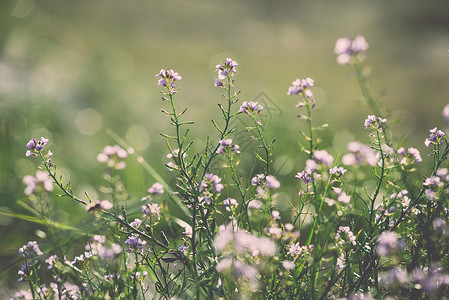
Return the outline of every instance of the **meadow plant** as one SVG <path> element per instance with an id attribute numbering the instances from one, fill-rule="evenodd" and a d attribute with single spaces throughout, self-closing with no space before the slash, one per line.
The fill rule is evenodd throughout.
<path id="1" fill-rule="evenodd" d="M 222 95 L 218 104 L 222 119 L 211 121 L 216 133 L 205 138 L 205 148 L 196 154 L 191 148 L 197 138 L 189 137 L 193 123 L 185 118 L 187 112 L 177 83 L 183 78 L 175 71 L 162 69 L 157 75 L 164 107 L 163 111 L 173 128 L 170 133 L 160 133 L 168 148 L 166 167 L 175 174 L 176 182 L 170 186 L 157 176 L 140 195 L 129 195 L 121 175 L 134 151 L 123 144 L 104 147 L 96 159 L 105 165 L 103 199 L 82 198 L 74 194 L 70 183 L 65 183 L 52 160 L 52 151 L 43 152 L 52 145 L 47 138 L 33 139 L 26 144 L 26 156 L 40 161 L 39 171 L 24 178 L 25 192 L 35 213 L 48 230 L 47 239 L 29 242 L 18 250 L 23 262 L 18 272 L 18 281 L 27 283 L 11 299 L 244 299 L 248 298 L 267 299 L 446 299 L 449 292 L 449 217 L 448 195 L 449 171 L 444 166 L 449 150 L 445 132 L 435 127 L 423 141 L 428 151 L 423 158 L 417 148 L 395 143 L 390 134 L 387 120 L 369 92 L 365 62 L 368 44 L 362 36 L 338 39 L 334 50 L 339 64 L 352 66 L 364 97 L 371 111 L 359 130 L 367 132 L 367 140 L 348 143 L 347 150 L 324 149 L 320 132 L 329 126 L 314 124 L 313 115 L 316 100 L 313 92 L 315 81 L 309 77 L 294 79 L 286 94 L 297 99 L 298 128 L 304 126 L 300 133 L 299 149 L 303 152 L 303 163 L 296 166 L 297 193 L 290 204 L 290 212 L 283 214 L 276 205 L 282 186 L 273 163 L 274 138 L 265 135 L 264 106 L 254 101 L 240 101 L 236 81 L 239 65 L 229 57 L 216 66 L 215 86 Z M 86 220 L 95 224 L 79 238 L 83 247 L 61 243 L 52 232 L 55 223 L 48 211 L 55 196 L 70 198 L 86 208 Z M 242 150 L 236 142 L 237 129 L 232 126 L 234 118 L 246 118 L 253 123 L 244 133 L 256 146 L 253 150 Z M 240 160 L 244 151 L 254 151 L 250 169 L 243 169 Z M 420 171 L 420 163 L 431 160 L 431 171 Z M 447 105 L 442 114 L 448 120 Z"/>

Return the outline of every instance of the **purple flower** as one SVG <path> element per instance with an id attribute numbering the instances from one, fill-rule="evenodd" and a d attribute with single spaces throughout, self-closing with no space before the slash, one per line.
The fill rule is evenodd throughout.
<path id="1" fill-rule="evenodd" d="M 366 130 L 369 126 L 370 127 L 380 130 L 382 129 L 382 124 L 386 122 L 388 120 L 378 117 L 377 117 L 374 115 L 369 115 L 365 121 L 364 124 Z"/>
<path id="2" fill-rule="evenodd" d="M 351 58 L 356 55 L 363 55 L 365 51 L 370 47 L 363 36 L 358 35 L 354 39 L 346 38 L 348 37 L 338 39 L 335 45 L 334 52 L 337 56 L 337 61 L 340 65 L 344 65 L 350 63 Z M 360 57 L 363 58 L 363 56 Z"/>
<path id="3" fill-rule="evenodd" d="M 244 101 L 240 107 L 238 112 L 245 113 L 249 115 L 255 114 L 259 114 L 264 108 L 263 106 L 258 104 L 258 102 L 250 101 L 251 102 Z"/>
<path id="4" fill-rule="evenodd" d="M 342 157 L 342 161 L 344 165 L 367 164 L 371 166 L 375 166 L 380 158 L 378 153 L 377 153 L 370 147 L 365 145 L 358 142 L 352 142 L 347 145 L 348 149 L 351 153 L 347 154 Z"/>
<path id="5" fill-rule="evenodd" d="M 136 229 L 141 225 L 142 221 L 142 220 L 136 218 L 133 222 L 129 223 L 130 226 Z"/>
<path id="6" fill-rule="evenodd" d="M 173 70 L 166 70 L 162 69 L 159 73 L 154 76 L 162 78 L 158 80 L 158 85 L 167 87 L 168 90 L 170 94 L 175 94 L 176 92 L 175 87 L 175 83 L 173 82 L 181 80 L 182 78 L 178 73 Z"/>
<path id="7" fill-rule="evenodd" d="M 268 188 L 269 189 L 274 190 L 272 189 L 276 189 L 280 187 L 280 183 L 279 182 L 274 176 L 270 175 L 269 174 L 266 178 L 266 184 Z"/>
<path id="8" fill-rule="evenodd" d="M 30 150 L 27 150 L 26 155 L 28 157 L 34 156 L 38 156 L 37 152 L 38 153 L 43 150 L 44 146 L 49 142 L 49 139 L 43 137 L 42 136 L 40 140 L 32 139 L 26 144 L 26 147 Z"/>
<path id="9" fill-rule="evenodd" d="M 236 68 L 238 65 L 238 63 L 234 61 L 230 58 L 226 58 L 225 63 L 220 62 L 220 64 L 216 65 L 216 70 L 215 70 L 218 74 L 218 79 L 215 80 L 215 86 L 217 86 L 224 87 L 224 83 L 223 80 L 227 78 L 230 78 L 234 76 L 236 72 Z"/>
<path id="10" fill-rule="evenodd" d="M 38 245 L 36 241 L 29 241 L 28 243 L 20 248 L 18 252 L 21 255 L 26 258 L 33 258 L 35 257 L 43 254 L 40 250 Z"/>
<path id="11" fill-rule="evenodd" d="M 183 252 L 187 250 L 188 248 L 189 247 L 184 244 L 182 245 L 178 248 L 179 251 L 183 251 Z"/>
<path id="12" fill-rule="evenodd" d="M 110 146 L 109 145 L 104 147 L 103 152 L 97 155 L 97 159 L 99 162 L 106 163 L 108 167 L 112 167 L 118 170 L 124 169 L 126 167 L 126 163 L 122 160 L 128 156 L 128 155 L 127 151 L 123 149 L 118 145 Z"/>
<path id="13" fill-rule="evenodd" d="M 313 154 L 316 160 L 322 164 L 327 165 L 332 165 L 334 159 L 333 158 L 326 150 L 315 150 Z"/>
<path id="14" fill-rule="evenodd" d="M 305 79 L 299 79 L 299 78 L 292 82 L 292 86 L 288 87 L 287 95 L 296 95 L 302 93 L 309 99 L 313 97 L 313 93 L 308 89 L 314 86 L 314 80 L 308 77 Z"/>
<path id="15" fill-rule="evenodd" d="M 238 206 L 238 204 L 236 200 L 232 198 L 228 198 L 223 201 L 223 204 L 226 208 L 226 210 L 231 211 L 232 209 L 232 207 L 234 207 Z"/>
<path id="16" fill-rule="evenodd" d="M 301 179 L 305 184 L 310 183 L 312 182 L 311 173 L 308 172 L 304 170 L 305 171 L 299 172 L 294 176 L 297 178 Z"/>
<path id="17" fill-rule="evenodd" d="M 381 256 L 388 256 L 390 255 L 398 249 L 398 242 L 399 238 L 396 232 L 386 231 L 382 233 L 381 233 L 379 237 L 378 238 L 377 253 Z"/>
<path id="18" fill-rule="evenodd" d="M 142 250 L 146 244 L 146 241 L 144 241 L 139 237 L 135 235 L 130 235 L 126 241 L 124 242 L 130 247 L 126 250 L 129 252 L 142 251 Z"/>
<path id="19" fill-rule="evenodd" d="M 337 166 L 334 167 L 329 170 L 329 174 L 338 176 L 342 176 L 348 171 L 342 167 L 335 167 Z"/>
<path id="20" fill-rule="evenodd" d="M 110 201 L 106 200 L 101 200 L 103 201 L 96 200 L 86 205 L 86 207 L 85 207 L 88 212 L 96 211 L 101 209 L 104 210 L 108 210 L 112 208 L 113 206 L 113 205 Z"/>
<path id="21" fill-rule="evenodd" d="M 223 139 L 219 141 L 219 146 L 216 152 L 218 154 L 224 154 L 229 150 L 238 154 L 240 153 L 238 145 L 232 145 L 232 139 Z"/>
<path id="22" fill-rule="evenodd" d="M 157 217 L 160 218 L 160 214 L 161 214 L 159 205 L 155 203 L 150 203 L 152 204 L 147 204 L 141 207 L 142 212 L 144 213 L 143 217 L 159 216 Z"/>
<path id="23" fill-rule="evenodd" d="M 434 129 L 429 130 L 430 133 L 429 138 L 428 137 L 425 141 L 425 146 L 428 147 L 432 144 L 436 145 L 444 143 L 443 142 L 443 137 L 445 137 L 445 133 L 441 130 L 438 130 L 437 127 L 432 128 Z"/>
<path id="24" fill-rule="evenodd" d="M 251 183 L 254 187 L 255 186 L 261 185 L 261 179 L 262 181 L 265 177 L 265 175 L 263 174 L 259 174 L 257 175 L 251 179 Z"/>
<path id="25" fill-rule="evenodd" d="M 17 280 L 20 282 L 26 281 L 25 280 L 25 278 L 29 275 L 29 271 L 28 269 L 30 266 L 30 264 L 26 262 L 24 262 L 18 272 L 18 275 L 21 277 Z"/>
<path id="26" fill-rule="evenodd" d="M 24 191 L 26 195 L 29 195 L 35 193 L 38 188 L 41 187 L 46 191 L 52 191 L 53 189 L 53 183 L 48 173 L 43 171 L 38 170 L 35 177 L 31 175 L 27 175 L 23 178 L 23 182 L 27 185 Z"/>
<path id="27" fill-rule="evenodd" d="M 412 147 L 408 148 L 407 153 L 406 153 L 404 148 L 402 147 L 397 150 L 397 153 L 403 156 L 403 157 L 400 162 L 400 164 L 406 165 L 410 163 L 418 163 L 422 162 L 422 157 L 421 159 L 420 153 L 418 149 Z"/>
<path id="28" fill-rule="evenodd" d="M 163 194 L 164 193 L 164 189 L 163 185 L 157 182 L 153 184 L 147 191 L 148 194 L 159 195 Z"/>
<path id="29" fill-rule="evenodd" d="M 52 269 L 54 265 L 54 264 L 58 257 L 56 256 L 58 255 L 53 255 L 49 257 L 45 260 L 45 261 L 48 265 L 47 269 Z"/>

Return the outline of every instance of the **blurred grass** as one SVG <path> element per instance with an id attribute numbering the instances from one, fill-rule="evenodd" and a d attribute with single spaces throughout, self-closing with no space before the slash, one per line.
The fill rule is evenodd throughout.
<path id="1" fill-rule="evenodd" d="M 216 104 L 221 98 L 220 90 L 213 86 L 215 64 L 229 56 L 239 63 L 236 86 L 242 90 L 241 100 L 252 100 L 264 93 L 263 103 L 273 111 L 268 117 L 268 136 L 277 137 L 275 149 L 276 166 L 285 166 L 278 172 L 287 193 L 282 193 L 283 205 L 293 200 L 297 192 L 293 174 L 302 168 L 304 159 L 293 140 L 299 136 L 298 131 L 303 125 L 292 109 L 297 101 L 285 95 L 290 82 L 299 77 L 313 77 L 316 81 L 317 108 L 315 112 L 315 124 L 329 123 L 325 147 L 335 147 L 334 155 L 350 141 L 357 138 L 364 142 L 368 140 L 361 124 L 370 110 L 360 102 L 360 93 L 349 69 L 336 64 L 333 49 L 336 38 L 363 34 L 369 43 L 368 62 L 372 67 L 371 85 L 374 96 L 393 118 L 399 117 L 402 121 L 392 129 L 396 137 L 409 136 L 405 146 L 415 146 L 422 150 L 427 130 L 435 126 L 445 127 L 440 110 L 449 101 L 448 62 L 449 7 L 446 0 L 418 1 L 359 1 L 353 0 L 331 1 L 208 1 L 204 0 L 186 1 L 88 1 L 13 0 L 0 2 L 0 209 L 17 213 L 27 213 L 16 201 L 24 201 L 22 177 L 34 173 L 37 162 L 24 157 L 26 143 L 30 138 L 44 136 L 51 138 L 49 147 L 55 154 L 55 163 L 81 196 L 86 190 L 95 197 L 103 197 L 96 189 L 102 184 L 102 166 L 96 163 L 96 156 L 105 145 L 115 143 L 105 132 L 109 128 L 128 142 L 169 182 L 173 176 L 164 168 L 166 147 L 158 132 L 170 132 L 168 121 L 159 109 L 163 107 L 154 75 L 162 68 L 173 68 L 182 75 L 181 92 L 177 97 L 178 105 L 190 107 L 186 117 L 197 122 L 192 137 L 201 137 L 196 141 L 197 149 L 204 144 L 206 133 L 215 136 L 209 119 L 220 117 Z M 0 264 L 3 270 L 20 246 L 30 239 L 36 239 L 35 230 L 40 226 L 15 218 L 0 216 L 0 234 L 3 238 L 0 248 Z M 131 195 L 138 199 L 155 180 L 136 163 L 130 162 L 124 175 Z M 58 221 L 76 225 L 84 215 L 83 209 L 66 199 L 55 199 L 55 207 Z"/>

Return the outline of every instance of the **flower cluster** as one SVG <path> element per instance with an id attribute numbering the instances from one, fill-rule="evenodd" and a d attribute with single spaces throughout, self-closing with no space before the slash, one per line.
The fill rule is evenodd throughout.
<path id="1" fill-rule="evenodd" d="M 173 70 L 167 70 L 161 69 L 159 73 L 154 76 L 158 77 L 162 77 L 158 80 L 158 85 L 161 86 L 167 87 L 167 90 L 168 88 L 170 94 L 175 94 L 176 92 L 175 87 L 175 81 L 178 81 L 182 79 L 182 78 L 178 73 Z"/>
<path id="2" fill-rule="evenodd" d="M 223 201 L 223 205 L 225 206 L 226 210 L 230 212 L 234 208 L 238 206 L 237 200 L 236 200 L 232 198 L 228 198 Z"/>
<path id="3" fill-rule="evenodd" d="M 313 92 L 309 89 L 314 86 L 314 80 L 308 77 L 304 79 L 299 79 L 299 78 L 292 82 L 292 87 L 291 85 L 288 89 L 287 95 L 295 95 L 303 93 L 310 100 L 313 96 Z"/>
<path id="4" fill-rule="evenodd" d="M 146 244 L 147 242 L 142 240 L 141 238 L 136 235 L 132 234 L 133 235 L 128 236 L 127 240 L 123 243 L 128 244 L 129 248 L 125 250 L 128 252 L 141 252 Z"/>
<path id="5" fill-rule="evenodd" d="M 297 258 L 311 253 L 314 247 L 313 245 L 303 246 L 301 246 L 299 242 L 297 242 L 292 244 L 287 248 L 289 249 L 287 253 L 288 254 L 294 258 L 296 259 Z"/>
<path id="6" fill-rule="evenodd" d="M 147 191 L 148 194 L 156 195 L 160 195 L 164 193 L 164 189 L 163 185 L 157 182 L 153 184 Z"/>
<path id="7" fill-rule="evenodd" d="M 398 154 L 403 156 L 403 157 L 400 162 L 400 164 L 405 165 L 411 164 L 418 163 L 422 162 L 422 159 L 419 150 L 413 147 L 408 148 L 407 152 L 406 153 L 405 148 L 402 147 L 397 150 L 397 152 Z"/>
<path id="8" fill-rule="evenodd" d="M 381 256 L 389 256 L 393 254 L 398 250 L 399 246 L 399 237 L 397 233 L 389 231 L 384 231 L 386 232 L 381 233 L 378 238 L 378 243 L 376 251 Z"/>
<path id="9" fill-rule="evenodd" d="M 434 145 L 438 145 L 443 143 L 443 138 L 445 137 L 445 133 L 441 130 L 437 129 L 437 127 L 436 127 L 428 131 L 430 132 L 429 139 L 428 137 L 425 141 L 425 146 L 428 147 L 433 144 Z"/>
<path id="10" fill-rule="evenodd" d="M 144 214 L 143 216 L 144 218 L 153 216 L 157 216 L 159 219 L 161 214 L 160 207 L 157 203 L 151 203 L 142 206 L 141 209 Z"/>
<path id="11" fill-rule="evenodd" d="M 364 51 L 366 51 L 369 47 L 369 46 L 364 37 L 359 35 L 352 39 L 347 37 L 338 39 L 334 48 L 334 52 L 337 56 L 337 60 L 338 64 L 343 65 L 349 64 L 353 56 L 358 55 L 363 55 Z"/>
<path id="12" fill-rule="evenodd" d="M 353 233 L 348 226 L 340 226 L 337 231 L 335 237 L 335 239 L 340 246 L 343 247 L 344 247 L 347 242 L 348 244 L 348 242 L 354 246 L 356 245 L 356 237 Z"/>
<path id="13" fill-rule="evenodd" d="M 126 163 L 122 160 L 128 156 L 128 155 L 127 151 L 123 149 L 118 145 L 110 146 L 109 145 L 104 147 L 103 151 L 99 154 L 98 153 L 97 159 L 99 162 L 106 163 L 108 167 L 114 168 L 118 170 L 124 169 L 126 167 Z"/>
<path id="14" fill-rule="evenodd" d="M 113 206 L 113 205 L 110 201 L 106 200 L 101 200 L 103 201 L 97 200 L 91 202 L 85 206 L 86 211 L 93 212 L 93 211 L 102 210 L 108 210 L 112 208 Z"/>
<path id="15" fill-rule="evenodd" d="M 29 157 L 34 156 L 38 156 L 38 152 L 39 153 L 43 150 L 45 145 L 49 142 L 49 139 L 47 139 L 43 137 L 42 136 L 40 140 L 32 139 L 26 144 L 26 146 L 29 150 L 26 151 L 26 156 Z"/>
<path id="16" fill-rule="evenodd" d="M 23 181 L 26 185 L 26 187 L 24 191 L 26 195 L 34 194 L 41 186 L 45 191 L 52 191 L 53 189 L 53 183 L 48 173 L 43 171 L 37 170 L 35 176 L 30 175 L 26 175 L 23 179 Z"/>
<path id="17" fill-rule="evenodd" d="M 374 115 L 369 115 L 365 121 L 364 124 L 366 130 L 369 127 L 377 130 L 382 131 L 382 124 L 386 123 L 387 119 L 381 118 Z"/>
<path id="18" fill-rule="evenodd" d="M 258 114 L 265 108 L 257 102 L 251 101 L 250 102 L 244 101 L 240 107 L 238 111 L 238 112 L 247 114 L 249 115 Z"/>
<path id="19" fill-rule="evenodd" d="M 229 151 L 239 154 L 240 153 L 239 149 L 239 145 L 233 145 L 232 143 L 232 139 L 223 139 L 219 141 L 219 146 L 216 152 L 218 154 L 225 154 Z"/>
<path id="20" fill-rule="evenodd" d="M 42 254 L 43 254 L 39 248 L 39 246 L 37 242 L 35 241 L 31 241 L 19 249 L 18 253 L 24 257 L 27 258 L 33 258 Z"/>
<path id="21" fill-rule="evenodd" d="M 238 65 L 238 63 L 234 61 L 230 58 L 226 58 L 225 62 L 220 62 L 220 64 L 216 65 L 216 70 L 215 70 L 218 74 L 218 79 L 215 79 L 215 86 L 224 87 L 225 83 L 224 80 L 228 77 L 230 81 L 230 78 L 234 76 L 236 72 L 236 68 Z"/>
<path id="22" fill-rule="evenodd" d="M 356 165 L 367 164 L 371 166 L 375 166 L 379 160 L 380 156 L 371 147 L 365 145 L 358 142 L 352 142 L 347 145 L 348 150 L 351 152 L 343 156 L 342 159 L 343 164 L 348 166 L 352 165 Z"/>

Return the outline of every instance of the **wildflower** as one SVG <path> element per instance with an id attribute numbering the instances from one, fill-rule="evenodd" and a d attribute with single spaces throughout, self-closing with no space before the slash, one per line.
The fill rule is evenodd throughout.
<path id="1" fill-rule="evenodd" d="M 403 156 L 399 164 L 406 165 L 409 163 L 418 163 L 422 162 L 422 157 L 421 159 L 420 153 L 418 149 L 412 147 L 408 148 L 407 153 L 406 153 L 404 148 L 402 147 L 397 150 L 397 153 Z"/>
<path id="2" fill-rule="evenodd" d="M 161 214 L 159 205 L 155 203 L 150 203 L 152 204 L 147 204 L 141 207 L 142 212 L 144 213 L 143 217 L 146 217 L 157 216 L 159 219 Z"/>
<path id="3" fill-rule="evenodd" d="M 354 246 L 356 245 L 356 238 L 353 233 L 348 226 L 339 226 L 339 228 L 336 233 L 335 238 L 340 245 L 343 246 L 344 246 L 346 240 Z M 342 238 L 342 235 L 346 236 L 345 237 L 345 239 Z"/>
<path id="4" fill-rule="evenodd" d="M 238 145 L 232 145 L 232 139 L 223 139 L 219 141 L 219 146 L 216 152 L 216 153 L 220 154 L 224 154 L 229 150 L 238 154 L 240 153 Z"/>
<path id="5" fill-rule="evenodd" d="M 158 77 L 162 77 L 158 80 L 158 85 L 161 86 L 168 87 L 166 88 L 170 91 L 168 92 L 172 94 L 176 93 L 175 86 L 175 81 L 178 81 L 182 79 L 182 78 L 178 73 L 173 70 L 167 70 L 161 69 L 159 73 L 154 76 Z"/>
<path id="6" fill-rule="evenodd" d="M 274 176 L 270 175 L 269 174 L 266 178 L 266 184 L 268 188 L 272 190 L 272 189 L 276 189 L 280 187 L 280 183 L 279 182 Z"/>
<path id="7" fill-rule="evenodd" d="M 52 255 L 48 257 L 45 261 L 48 265 L 47 269 L 52 269 L 54 266 L 54 264 L 58 257 L 56 256 L 58 255 Z"/>
<path id="8" fill-rule="evenodd" d="M 164 193 L 164 189 L 163 185 L 157 182 L 153 184 L 147 191 L 148 194 L 159 195 L 163 194 Z"/>
<path id="9" fill-rule="evenodd" d="M 282 265 L 286 270 L 290 270 L 294 269 L 295 265 L 293 261 L 284 260 L 283 262 L 282 260 Z"/>
<path id="10" fill-rule="evenodd" d="M 113 206 L 113 205 L 110 201 L 106 200 L 102 200 L 102 201 L 97 200 L 95 201 L 90 203 L 85 206 L 86 210 L 90 212 L 95 211 L 102 209 L 103 210 L 108 210 L 112 208 Z"/>
<path id="11" fill-rule="evenodd" d="M 189 248 L 184 244 L 182 245 L 177 249 L 180 251 L 184 252 Z"/>
<path id="12" fill-rule="evenodd" d="M 216 70 L 215 70 L 218 74 L 218 79 L 215 80 L 215 86 L 219 86 L 223 88 L 224 84 L 223 80 L 227 78 L 229 79 L 235 75 L 236 73 L 236 68 L 238 65 L 238 63 L 234 61 L 230 58 L 226 58 L 225 63 L 220 62 L 220 64 L 216 65 Z"/>
<path id="13" fill-rule="evenodd" d="M 143 273 L 137 272 L 135 274 L 136 279 L 141 280 L 143 280 L 148 274 L 148 272 L 146 271 L 141 272 Z"/>
<path id="14" fill-rule="evenodd" d="M 49 139 L 47 139 L 43 137 L 42 136 L 40 140 L 32 139 L 26 144 L 26 147 L 30 150 L 27 150 L 26 155 L 28 157 L 34 156 L 38 156 L 38 152 L 39 154 L 43 149 L 45 145 L 49 142 Z"/>
<path id="15" fill-rule="evenodd" d="M 136 229 L 138 229 L 142 222 L 143 221 L 137 218 L 132 222 L 128 224 L 130 225 L 130 226 Z"/>
<path id="16" fill-rule="evenodd" d="M 33 258 L 36 256 L 43 254 L 40 250 L 38 245 L 36 241 L 29 241 L 26 245 L 22 246 L 19 250 L 19 254 L 26 258 Z"/>
<path id="17" fill-rule="evenodd" d="M 254 114 L 252 113 L 258 114 L 265 108 L 257 102 L 251 101 L 250 102 L 244 101 L 240 107 L 238 112 L 245 113 L 249 115 Z"/>
<path id="18" fill-rule="evenodd" d="M 396 287 L 400 287 L 407 283 L 409 281 L 407 271 L 399 267 L 394 267 L 394 268 L 387 272 L 381 273 L 379 277 L 380 277 L 379 284 L 382 286 L 389 288 Z"/>
<path id="19" fill-rule="evenodd" d="M 287 253 L 293 257 L 296 257 L 301 256 L 304 254 L 309 254 L 313 249 L 313 245 L 305 246 L 300 246 L 299 242 L 296 243 L 292 244 L 291 244 Z"/>
<path id="20" fill-rule="evenodd" d="M 344 65 L 348 64 L 353 56 L 358 55 L 362 58 L 364 53 L 369 47 L 368 43 L 366 41 L 363 36 L 359 35 L 352 39 L 346 37 L 338 39 L 334 48 L 334 52 L 337 56 L 337 61 L 340 65 Z"/>
<path id="21" fill-rule="evenodd" d="M 263 174 L 259 174 L 257 175 L 251 179 L 251 184 L 254 186 L 260 185 L 261 183 L 261 179 L 262 181 L 265 177 L 265 175 Z"/>
<path id="22" fill-rule="evenodd" d="M 222 273 L 226 270 L 231 268 L 232 264 L 232 259 L 230 258 L 224 258 L 220 260 L 216 266 L 216 270 L 220 273 Z"/>
<path id="23" fill-rule="evenodd" d="M 251 209 L 258 209 L 262 208 L 263 205 L 262 202 L 256 199 L 252 200 L 248 203 L 248 208 Z"/>
<path id="24" fill-rule="evenodd" d="M 271 213 L 273 219 L 276 220 L 280 219 L 280 215 L 279 211 L 277 211 L 273 210 Z"/>
<path id="25" fill-rule="evenodd" d="M 367 164 L 371 166 L 375 166 L 379 159 L 379 155 L 371 148 L 365 145 L 358 142 L 350 142 L 347 147 L 351 153 L 349 153 L 343 156 L 342 161 L 344 165 Z"/>
<path id="26" fill-rule="evenodd" d="M 327 165 L 332 165 L 333 161 L 333 157 L 325 150 L 315 150 L 313 154 L 316 160 L 322 164 Z"/>
<path id="27" fill-rule="evenodd" d="M 287 95 L 296 95 L 302 93 L 309 99 L 310 99 L 314 96 L 313 95 L 312 91 L 308 89 L 314 86 L 314 80 L 310 78 L 302 79 L 299 79 L 299 78 L 292 82 L 292 87 L 291 85 L 288 89 Z"/>
<path id="28" fill-rule="evenodd" d="M 18 282 L 22 282 L 26 280 L 25 279 L 29 274 L 29 270 L 30 264 L 26 262 L 24 262 L 18 272 L 19 277 Z"/>
<path id="29" fill-rule="evenodd" d="M 146 241 L 144 241 L 139 237 L 135 235 L 130 235 L 126 241 L 125 240 L 125 244 L 129 245 L 129 248 L 126 250 L 129 252 L 141 251 L 146 244 Z"/>
<path id="30" fill-rule="evenodd" d="M 344 192 L 343 192 L 339 195 L 338 196 L 337 200 L 342 203 L 349 203 L 351 198 L 352 197 L 348 195 Z"/>
<path id="31" fill-rule="evenodd" d="M 214 241 L 215 249 L 220 252 L 223 252 L 228 246 L 232 249 L 239 253 L 249 252 L 253 256 L 263 255 L 264 256 L 274 256 L 276 251 L 276 247 L 275 243 L 266 237 L 257 237 L 245 231 L 238 229 L 240 228 L 233 229 L 231 224 L 220 227 L 217 235 Z"/>
<path id="32" fill-rule="evenodd" d="M 35 193 L 39 187 L 41 187 L 46 191 L 52 191 L 53 189 L 53 184 L 51 179 L 48 173 L 43 171 L 38 170 L 35 177 L 31 175 L 27 175 L 23 178 L 23 182 L 27 185 L 24 191 L 26 195 L 29 195 Z"/>
<path id="33" fill-rule="evenodd" d="M 429 130 L 430 133 L 429 138 L 428 137 L 425 141 L 425 146 L 428 147 L 432 144 L 436 145 L 441 144 L 442 144 L 443 140 L 443 137 L 445 137 L 445 133 L 441 130 L 438 130 L 437 127 L 432 128 L 434 129 Z"/>
<path id="34" fill-rule="evenodd" d="M 168 153 L 166 156 L 166 158 L 172 159 L 173 158 L 178 158 L 179 154 L 179 149 L 174 149 L 172 153 Z M 187 157 L 187 154 L 184 152 L 182 156 L 183 158 L 183 159 Z"/>
<path id="35" fill-rule="evenodd" d="M 308 172 L 304 170 L 305 171 L 299 172 L 294 176 L 297 178 L 301 179 L 305 184 L 313 182 L 312 181 L 311 173 Z"/>
<path id="36" fill-rule="evenodd" d="M 377 253 L 381 256 L 388 256 L 393 253 L 398 249 L 398 241 L 399 237 L 398 237 L 397 233 L 388 231 L 384 231 L 386 232 L 381 233 L 378 238 Z"/>
<path id="37" fill-rule="evenodd" d="M 436 169 L 435 175 L 439 177 L 442 181 L 447 182 L 449 182 L 449 170 L 446 168 L 442 168 L 437 170 Z"/>
<path id="38" fill-rule="evenodd" d="M 366 130 L 369 127 L 373 128 L 377 130 L 382 130 L 382 124 L 386 123 L 387 119 L 382 119 L 384 118 L 377 117 L 374 115 L 369 115 L 364 124 Z"/>
<path id="39" fill-rule="evenodd" d="M 210 173 L 208 174 L 206 174 L 204 179 L 201 181 L 199 189 L 201 191 L 199 192 L 207 190 L 205 189 L 211 186 L 215 192 L 220 193 L 224 187 L 222 183 L 221 185 L 221 178 L 214 174 Z"/>
<path id="40" fill-rule="evenodd" d="M 124 169 L 126 167 L 126 163 L 121 160 L 128 156 L 128 153 L 118 145 L 110 146 L 109 145 L 104 147 L 103 152 L 97 155 L 97 159 L 99 162 L 106 163 L 108 167 L 112 167 L 118 170 Z"/>
<path id="41" fill-rule="evenodd" d="M 334 167 L 330 169 L 329 170 L 329 174 L 338 176 L 342 176 L 348 171 L 342 167 L 335 167 L 337 166 Z"/>
<path id="42" fill-rule="evenodd" d="M 223 201 L 223 204 L 226 208 L 226 210 L 231 211 L 232 208 L 230 207 L 234 207 L 238 206 L 237 200 L 236 200 L 232 198 L 228 198 Z"/>

